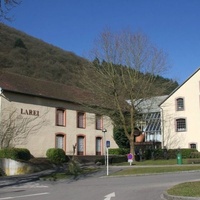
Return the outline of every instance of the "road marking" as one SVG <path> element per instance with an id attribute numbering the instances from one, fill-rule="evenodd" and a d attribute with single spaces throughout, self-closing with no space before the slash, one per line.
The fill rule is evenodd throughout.
<path id="1" fill-rule="evenodd" d="M 12 186 L 12 188 L 48 188 L 48 186 L 39 184 L 40 183 L 27 183 L 29 184 L 24 184 L 20 185 Z"/>
<path id="2" fill-rule="evenodd" d="M 115 192 L 114 192 L 112 193 L 111 193 L 107 195 L 106 195 L 104 200 L 109 200 L 113 197 L 115 197 Z"/>
<path id="3" fill-rule="evenodd" d="M 43 193 L 39 193 L 26 195 L 16 196 L 12 197 L 8 197 L 0 198 L 0 200 L 2 200 L 15 199 L 25 197 L 39 196 L 48 194 L 50 193 L 47 192 Z"/>

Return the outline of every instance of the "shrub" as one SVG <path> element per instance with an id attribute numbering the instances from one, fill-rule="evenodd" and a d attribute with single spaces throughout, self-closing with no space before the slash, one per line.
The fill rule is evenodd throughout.
<path id="1" fill-rule="evenodd" d="M 109 160 L 109 162 L 110 164 L 117 163 L 127 162 L 128 160 L 127 156 L 114 156 L 116 157 L 111 157 Z"/>
<path id="2" fill-rule="evenodd" d="M 191 152 L 190 157 L 191 158 L 200 158 L 200 152 Z"/>
<path id="3" fill-rule="evenodd" d="M 69 162 L 68 169 L 69 174 L 76 176 L 75 177 L 81 172 L 81 167 L 80 169 L 79 163 L 78 163 L 74 160 L 73 159 Z"/>
<path id="4" fill-rule="evenodd" d="M 152 152 L 152 150 L 148 149 L 146 151 L 145 149 L 144 155 L 144 159 L 147 160 L 151 159 L 153 155 Z"/>
<path id="5" fill-rule="evenodd" d="M 127 162 L 128 160 L 126 155 L 112 155 L 114 156 L 109 156 L 109 164 L 118 163 Z M 97 159 L 96 158 L 95 163 L 101 163 L 103 166 L 105 163 L 105 158 L 99 158 L 101 159 Z"/>
<path id="6" fill-rule="evenodd" d="M 58 164 L 62 163 L 66 161 L 66 157 L 65 153 L 63 149 L 55 148 L 51 148 L 47 150 L 46 155 L 48 159 L 52 162 L 56 164 Z"/>
<path id="7" fill-rule="evenodd" d="M 192 151 L 193 152 L 197 152 L 197 150 L 195 149 L 180 149 L 182 156 L 182 158 L 190 158 L 191 156 Z"/>
<path id="8" fill-rule="evenodd" d="M 113 149 L 109 149 L 109 154 L 114 155 L 126 155 L 131 152 L 128 151 L 131 151 L 127 148 L 117 148 Z"/>
<path id="9" fill-rule="evenodd" d="M 26 161 L 30 159 L 32 157 L 29 150 L 24 148 L 4 148 L 6 149 L 1 149 L 0 152 L 0 158 L 9 158 L 15 160 L 26 160 Z"/>
<path id="10" fill-rule="evenodd" d="M 105 158 L 99 158 L 95 160 L 95 164 L 99 163 L 101 165 L 105 165 Z"/>
<path id="11" fill-rule="evenodd" d="M 190 158 L 193 152 L 197 152 L 197 150 L 195 149 L 186 149 L 182 148 L 184 149 L 171 149 L 167 150 L 163 149 L 158 149 L 154 150 L 154 153 L 155 159 L 161 159 L 165 158 L 170 159 L 175 159 L 177 158 L 177 154 L 180 152 L 182 156 L 183 159 Z M 164 153 L 166 150 L 166 156 L 163 155 L 165 155 Z"/>

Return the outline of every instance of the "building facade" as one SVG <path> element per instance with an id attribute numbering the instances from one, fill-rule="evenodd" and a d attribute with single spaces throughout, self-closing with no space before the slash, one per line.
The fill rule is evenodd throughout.
<path id="1" fill-rule="evenodd" d="M 162 120 L 162 136 L 163 146 L 169 149 L 184 148 L 194 148 L 200 151 L 200 128 L 199 124 L 200 118 L 200 68 L 194 74 L 189 77 L 186 81 L 170 94 L 160 105 L 161 109 Z"/>
<path id="2" fill-rule="evenodd" d="M 111 148 L 116 148 L 117 146 L 113 138 L 113 127 L 112 122 L 109 117 L 100 115 L 94 112 L 88 112 L 87 108 L 82 104 L 88 95 L 82 91 L 80 89 L 50 82 L 38 80 L 31 78 L 3 72 L 0 72 L 0 121 L 1 127 L 0 136 L 1 148 L 9 145 L 10 146 L 21 147 L 29 149 L 32 155 L 36 157 L 45 157 L 47 149 L 52 148 L 61 148 L 65 151 L 67 155 L 104 155 L 105 151 L 105 144 L 106 140 L 110 140 Z M 107 132 L 103 134 L 102 129 L 106 128 Z"/>
<path id="3" fill-rule="evenodd" d="M 161 116 L 159 104 L 165 99 L 167 98 L 167 95 L 162 95 L 164 96 L 157 96 L 153 97 L 143 100 L 136 101 L 136 107 L 141 115 L 141 120 L 137 122 L 137 127 L 140 127 L 143 133 L 144 131 L 145 135 L 145 142 L 162 142 L 161 123 Z"/>

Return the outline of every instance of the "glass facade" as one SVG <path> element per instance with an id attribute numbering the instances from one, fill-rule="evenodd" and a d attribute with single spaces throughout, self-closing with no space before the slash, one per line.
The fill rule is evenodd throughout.
<path id="1" fill-rule="evenodd" d="M 142 123 L 140 125 L 141 129 L 145 132 L 145 140 L 146 142 L 153 141 L 161 141 L 161 117 L 160 112 L 153 112 L 151 113 L 146 113 L 142 114 Z"/>

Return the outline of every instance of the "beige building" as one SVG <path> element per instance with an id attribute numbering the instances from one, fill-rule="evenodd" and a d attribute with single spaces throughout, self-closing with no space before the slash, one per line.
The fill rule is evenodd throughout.
<path id="1" fill-rule="evenodd" d="M 85 101 L 89 97 L 88 93 L 77 88 L 55 83 L 35 79 L 5 72 L 0 72 L 0 123 L 1 127 L 0 134 L 0 147 L 12 146 L 19 147 L 28 148 L 34 157 L 44 157 L 48 148 L 63 148 L 67 155 L 72 155 L 73 153 L 76 155 L 103 155 L 105 151 L 105 142 L 109 139 L 112 148 L 118 148 L 113 138 L 113 126 L 111 120 L 106 116 L 102 116 L 88 111 L 85 106 L 82 106 Z M 106 133 L 101 132 L 103 128 L 107 129 Z"/>
<path id="2" fill-rule="evenodd" d="M 175 90 L 164 100 L 160 106 L 162 115 L 162 135 L 163 147 L 172 148 L 195 148 L 200 152 L 200 68 L 195 73 L 190 76 L 186 81 Z"/>

